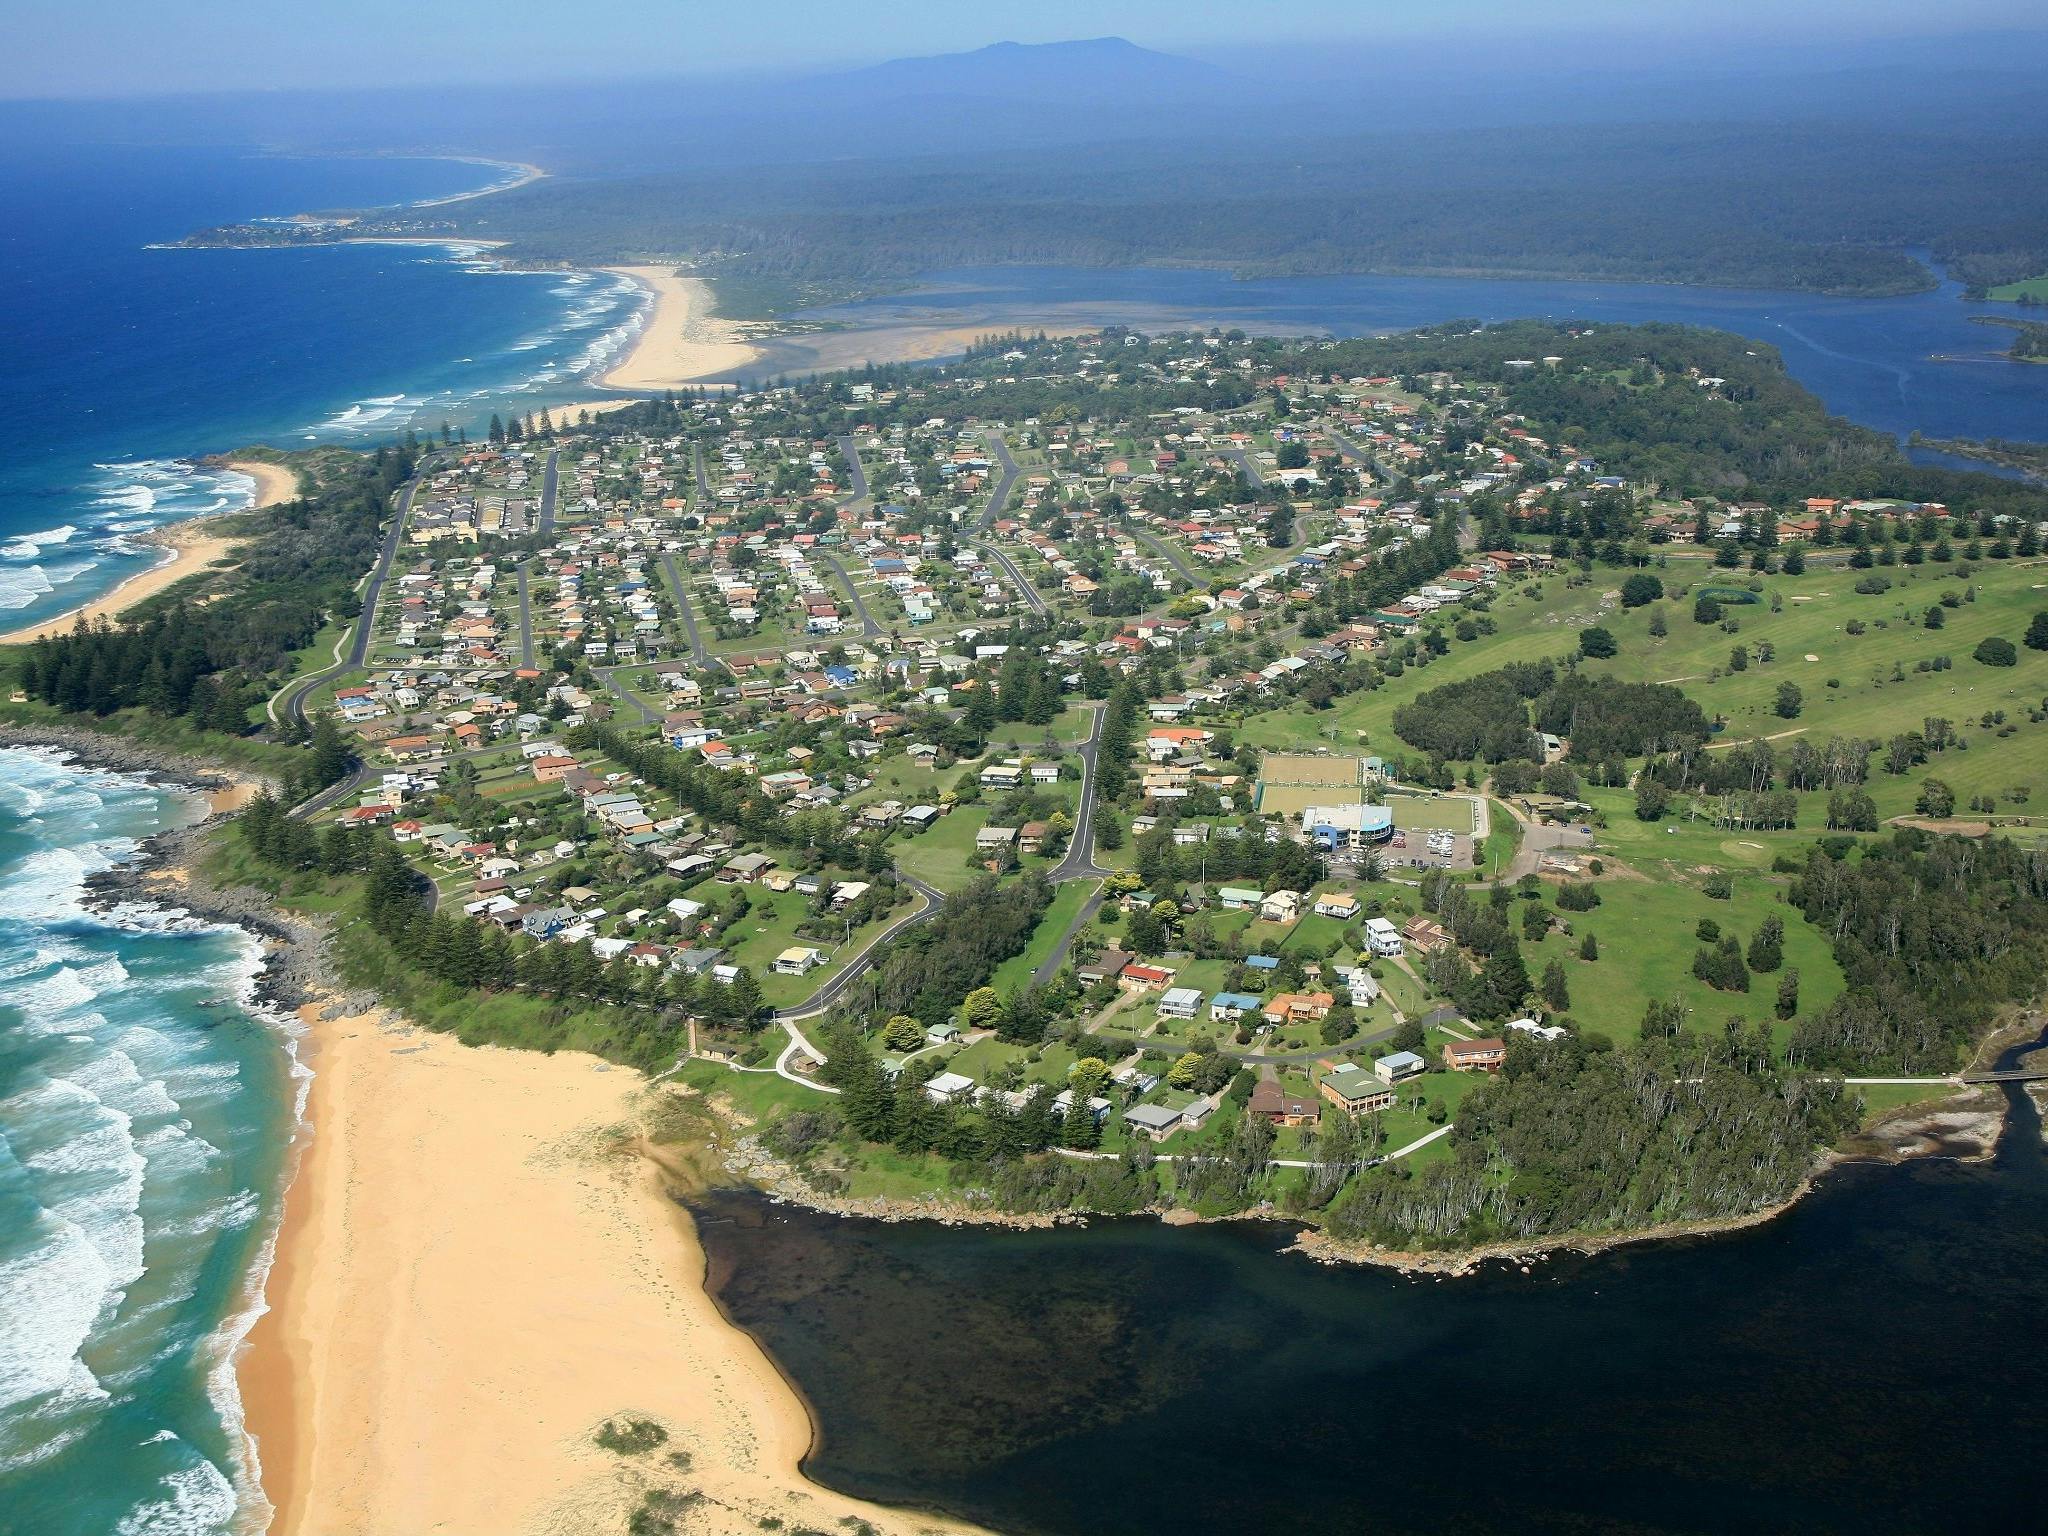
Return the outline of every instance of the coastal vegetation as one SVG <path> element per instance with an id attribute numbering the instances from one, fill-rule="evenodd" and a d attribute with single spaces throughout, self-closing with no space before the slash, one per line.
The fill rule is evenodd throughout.
<path id="1" fill-rule="evenodd" d="M 208 678 L 267 693 L 299 666 L 326 672 L 285 798 L 258 797 L 208 866 L 329 924 L 343 975 L 462 1040 L 594 1053 L 675 1076 L 723 1106 L 787 1191 L 822 1201 L 909 1200 L 980 1212 L 1281 1210 L 1370 1244 L 1429 1249 L 1743 1217 L 1782 1201 L 1867 1112 L 1844 1076 L 1947 1073 L 2045 970 L 2028 756 L 2048 708 L 2033 576 L 2047 496 L 2023 483 L 1913 465 L 1891 440 L 1827 416 L 1767 348 L 1680 328 L 1460 323 L 1368 340 L 1006 336 L 941 372 L 889 367 L 735 396 L 675 393 L 572 424 L 544 417 L 418 461 L 402 448 L 330 477 L 354 560 L 369 561 L 399 483 L 428 488 L 405 614 L 364 614 L 366 666 L 339 675 L 309 642 L 356 617 L 344 559 L 273 635 L 265 547 L 204 607 L 163 606 L 38 646 L 21 677 L 41 708 L 188 720 Z M 1396 838 L 1363 847 L 1309 837 L 1304 812 L 1377 806 Z M 508 510 L 541 476 L 576 474 L 579 497 L 548 539 Z M 1330 1079 L 1407 1053 L 1417 1063 L 1355 1116 Z M 354 774 L 357 804 L 289 811 L 293 799 Z M 1400 954 L 1367 941 L 1375 921 L 1420 936 Z M 1212 528 L 1236 541 L 1208 572 L 1191 568 Z M 1033 487 L 1020 506 L 988 473 L 1005 461 Z M 2030 846 L 1948 834 L 2009 821 Z M 1497 1029 L 1508 1037 L 1477 1072 L 1459 1065 Z M 888 489 L 843 494 L 842 462 Z"/>

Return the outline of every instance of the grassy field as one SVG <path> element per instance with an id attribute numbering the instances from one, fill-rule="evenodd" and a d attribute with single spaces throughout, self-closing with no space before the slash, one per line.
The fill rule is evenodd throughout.
<path id="1" fill-rule="evenodd" d="M 1845 982 L 1822 933 L 1807 924 L 1801 913 L 1777 900 L 1786 882 L 1750 872 L 1736 875 L 1732 900 L 1709 899 L 1696 881 L 1673 868 L 1657 879 L 1620 878 L 1601 881 L 1602 905 L 1590 911 L 1558 913 L 1572 927 L 1570 936 L 1554 930 L 1540 941 L 1523 945 L 1523 956 L 1533 982 L 1553 959 L 1562 963 L 1570 993 L 1570 1017 L 1619 1041 L 1635 1039 L 1648 1002 L 1678 998 L 1691 1008 L 1687 1028 L 1717 1034 L 1729 1016 L 1768 1023 L 1781 1044 L 1790 1026 L 1774 1018 L 1775 989 L 1783 972 L 1752 975 L 1747 993 L 1716 991 L 1692 976 L 1692 959 L 1702 943 L 1694 931 L 1704 917 L 1746 944 L 1766 916 L 1776 915 L 1784 922 L 1784 968 L 1800 971 L 1800 1011 L 1811 1015 L 1841 992 Z M 1586 933 L 1596 936 L 1600 958 L 1592 963 L 1576 958 Z"/>
<path id="2" fill-rule="evenodd" d="M 1837 566 L 1763 578 L 1762 601 L 1724 610 L 1734 629 L 1694 623 L 1692 596 L 1701 585 L 1742 587 L 1752 576 L 1676 562 L 1660 573 L 1670 590 L 1688 584 L 1688 594 L 1627 611 L 1618 604 L 1619 574 L 1599 571 L 1591 585 L 1568 589 L 1558 577 L 1506 592 L 1494 602 L 1495 634 L 1452 644 L 1448 653 L 1369 692 L 1349 695 L 1324 712 L 1297 705 L 1247 718 L 1237 734 L 1270 750 L 1298 749 L 1320 739 L 1387 754 L 1410 751 L 1391 730 L 1393 710 L 1422 691 L 1507 664 L 1573 654 L 1577 629 L 1596 621 L 1614 633 L 1620 651 L 1613 659 L 1586 663 L 1587 670 L 1629 681 L 1664 682 L 1683 687 L 1722 728 L 1718 740 L 1846 736 L 1883 739 L 1920 728 L 1933 715 L 1952 720 L 1970 743 L 1898 777 L 1874 772 L 1868 789 L 1883 816 L 1910 813 L 1923 777 L 1941 777 L 1965 804 L 1974 793 L 1998 796 L 2003 811 L 2023 803 L 2016 790 L 2048 789 L 2034 769 L 2048 751 L 2048 732 L 2026 717 L 2048 697 L 2048 654 L 2019 647 L 2016 667 L 1990 667 L 1971 659 L 1978 642 L 1993 636 L 2018 643 L 2033 615 L 2048 609 L 2048 561 L 1962 562 L 1855 570 Z M 1792 682 L 1803 696 L 1798 716 L 1784 719 L 1774 711 L 1781 682 Z M 1884 593 L 1857 593 L 1857 580 L 1874 574 L 1891 582 Z M 1731 670 L 1731 654 L 1739 644 L 1750 654 L 1744 671 Z M 1924 627 L 1928 608 L 1942 607 L 1942 628 Z M 1668 634 L 1650 635 L 1651 615 L 1661 614 Z M 1947 657 L 1947 671 L 1915 668 Z M 2004 723 L 1980 723 L 2001 710 Z M 1774 659 L 1758 659 L 1766 643 Z"/>
<path id="3" fill-rule="evenodd" d="M 1630 682 L 1671 682 L 1691 693 L 1710 718 L 1725 722 L 1719 739 L 1845 735 L 1883 737 L 1915 730 L 1932 714 L 1950 718 L 1971 738 L 1969 753 L 1953 752 L 1898 779 L 1874 773 L 1869 789 L 1883 816 L 1910 812 L 1923 775 L 1947 779 L 1962 799 L 1985 792 L 2010 805 L 2012 788 L 2048 788 L 2029 781 L 2048 739 L 2024 714 L 2048 695 L 2048 653 L 2019 647 L 2019 666 L 1992 669 L 1969 658 L 1979 640 L 1996 635 L 2017 644 L 2034 613 L 2048 610 L 2048 561 L 1980 561 L 1894 566 L 1863 571 L 1831 566 L 1763 579 L 1763 601 L 1725 609 L 1736 631 L 1692 622 L 1692 594 L 1625 611 L 1618 601 L 1619 573 L 1598 570 L 1590 585 L 1568 588 L 1560 577 L 1510 590 L 1492 604 L 1497 632 L 1454 642 L 1445 656 L 1321 712 L 1297 706 L 1248 717 L 1238 735 L 1269 750 L 1300 750 L 1330 739 L 1367 752 L 1408 752 L 1392 729 L 1395 709 L 1421 691 L 1517 662 L 1572 654 L 1579 629 L 1596 622 L 1613 632 L 1621 653 L 1588 669 Z M 1744 586 L 1750 573 L 1674 564 L 1660 573 L 1668 587 Z M 1800 687 L 1802 707 L 1795 720 L 1774 712 L 1780 681 Z M 1948 594 L 1959 599 L 1940 629 L 1925 629 L 1925 612 Z M 1891 589 L 1872 595 L 1854 591 L 1863 575 L 1884 575 Z M 2007 736 L 1977 722 L 1994 711 L 2007 712 Z M 1744 672 L 1728 670 L 1737 644 L 1752 653 Z M 1951 659 L 1947 672 L 1914 670 L 1935 656 Z M 1649 634 L 1652 612 L 1662 612 L 1667 636 Z M 1772 644 L 1772 663 L 1754 659 L 1762 643 Z"/>
<path id="4" fill-rule="evenodd" d="M 2015 302 L 2029 298 L 2035 302 L 2048 303 L 2048 273 L 2033 278 L 1998 286 L 1987 291 L 1986 297 L 1994 301 Z"/>
<path id="5" fill-rule="evenodd" d="M 1035 970 L 1046 961 L 1088 899 L 1099 887 L 1100 881 L 1068 881 L 1058 886 L 1026 949 L 998 966 L 989 984 L 1006 995 L 1028 985 Z"/>

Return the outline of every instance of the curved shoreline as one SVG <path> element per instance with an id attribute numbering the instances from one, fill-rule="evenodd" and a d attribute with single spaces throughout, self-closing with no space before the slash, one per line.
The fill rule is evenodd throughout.
<path id="1" fill-rule="evenodd" d="M 649 306 L 636 339 L 623 357 L 595 381 L 605 388 L 646 391 L 700 385 L 712 375 L 754 366 L 762 356 L 760 350 L 740 338 L 735 323 L 716 316 L 709 283 L 664 265 L 608 265 L 596 269 L 629 279 L 648 295 Z"/>
<path id="2" fill-rule="evenodd" d="M 90 624 L 103 618 L 112 623 L 123 613 L 182 580 L 228 559 L 239 541 L 219 528 L 227 519 L 289 501 L 299 494 L 298 474 L 282 466 L 254 460 L 228 460 L 226 467 L 256 482 L 250 506 L 171 522 L 139 536 L 137 541 L 163 548 L 164 556 L 156 564 L 129 575 L 99 595 L 39 622 L 0 635 L 0 644 L 20 644 L 69 632 L 81 619 Z"/>

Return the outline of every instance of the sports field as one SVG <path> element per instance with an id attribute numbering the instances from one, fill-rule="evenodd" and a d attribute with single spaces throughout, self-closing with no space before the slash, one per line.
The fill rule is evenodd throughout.
<path id="1" fill-rule="evenodd" d="M 1462 835 L 1471 835 L 1475 829 L 1473 802 L 1463 797 L 1430 797 L 1389 794 L 1386 799 L 1387 808 L 1392 812 L 1395 826 L 1404 831 L 1429 830 L 1445 830 Z"/>
<path id="2" fill-rule="evenodd" d="M 1357 784 L 1324 786 L 1264 782 L 1260 783 L 1257 807 L 1261 814 L 1293 816 L 1312 806 L 1346 805 L 1359 803 L 1364 792 Z"/>
<path id="3" fill-rule="evenodd" d="M 1358 785 L 1362 779 L 1363 760 L 1354 756 L 1276 752 L 1266 754 L 1261 762 L 1259 778 L 1263 785 L 1340 787 Z"/>

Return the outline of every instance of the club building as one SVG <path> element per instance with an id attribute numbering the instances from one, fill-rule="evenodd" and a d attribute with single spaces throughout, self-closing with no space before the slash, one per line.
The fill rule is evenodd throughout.
<path id="1" fill-rule="evenodd" d="M 1393 832 L 1392 812 L 1388 807 L 1368 804 L 1348 804 L 1331 806 L 1310 806 L 1301 811 L 1301 826 L 1313 847 L 1325 852 L 1354 851 L 1388 842 Z"/>

